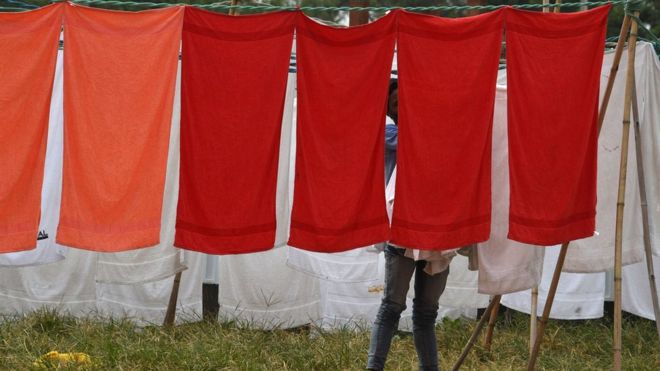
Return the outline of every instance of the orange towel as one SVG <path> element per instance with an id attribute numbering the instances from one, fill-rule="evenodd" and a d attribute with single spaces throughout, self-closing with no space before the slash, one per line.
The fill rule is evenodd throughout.
<path id="1" fill-rule="evenodd" d="M 61 28 L 63 4 L 55 4 L 32 11 L 17 13 L 0 13 L 0 253 L 33 249 L 36 245 L 40 214 L 41 192 L 43 177 L 50 103 L 57 53 L 57 46 Z"/>
<path id="2" fill-rule="evenodd" d="M 183 16 L 183 6 L 137 12 L 108 11 L 68 4 L 65 9 L 64 104 L 64 157 L 62 203 L 57 239 L 60 244 L 97 251 L 114 252 L 159 244 L 160 225 L 170 126 Z"/>

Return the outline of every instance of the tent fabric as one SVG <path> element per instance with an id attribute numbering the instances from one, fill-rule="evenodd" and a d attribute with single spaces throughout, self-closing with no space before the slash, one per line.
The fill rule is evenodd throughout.
<path id="1" fill-rule="evenodd" d="M 399 119 L 397 192 L 392 221 L 392 244 L 419 249 L 450 249 L 488 240 L 490 230 L 491 190 L 491 136 L 496 82 L 505 11 L 503 9 L 477 16 L 453 19 L 403 12 L 399 15 L 398 29 Z"/>
<path id="2" fill-rule="evenodd" d="M 386 213 L 384 196 L 384 129 L 388 83 L 394 48 L 397 11 L 393 12 L 367 25 L 342 29 L 321 25 L 303 15 L 299 16 L 296 30 L 298 87 L 297 143 L 295 184 L 289 246 L 320 252 L 338 252 L 389 240 L 389 224 Z"/>
<path id="3" fill-rule="evenodd" d="M 570 13 L 543 13 L 509 9 L 506 22 L 508 97 L 508 123 L 511 190 L 508 238 L 521 242 L 539 245 L 551 245 L 592 236 L 595 230 L 596 194 L 597 127 L 599 79 L 607 17 L 611 5 L 582 12 Z"/>
<path id="4" fill-rule="evenodd" d="M 182 250 L 174 247 L 174 241 L 179 179 L 179 162 L 180 104 L 174 104 L 168 150 L 168 155 L 162 214 L 161 219 L 160 242 L 157 246 L 130 251 L 126 251 L 108 254 L 99 254 L 97 264 L 96 281 L 100 283 L 121 284 L 138 284 L 163 280 L 187 268 L 182 262 Z M 181 91 L 180 68 L 177 75 L 175 90 L 175 102 L 180 102 Z"/>
<path id="5" fill-rule="evenodd" d="M 114 252 L 156 245 L 159 239 L 168 145 L 183 11 L 182 6 L 138 12 L 122 12 L 88 8 L 67 3 L 64 18 L 66 51 L 64 59 L 64 118 L 64 158 L 62 204 L 57 241 L 64 245 L 97 251 Z"/>
<path id="6" fill-rule="evenodd" d="M 60 34 L 63 8 L 62 4 L 53 4 L 36 10 L 18 13 L 0 13 L 0 44 L 2 52 L 0 59 L 0 127 L 0 208 L 0 253 L 29 250 L 36 247 L 40 218 L 41 195 L 48 129 L 49 111 L 57 54 L 58 39 Z"/>
<path id="7" fill-rule="evenodd" d="M 603 304 L 605 300 L 606 276 L 604 272 L 590 273 L 569 273 L 563 272 L 560 278 L 550 314 L 550 318 L 566 320 L 589 319 L 599 318 L 603 316 Z M 546 248 L 541 281 L 538 288 L 538 295 L 537 316 L 542 315 L 560 249 L 560 245 Z M 528 314 L 531 312 L 531 294 L 530 290 L 526 290 L 502 296 L 502 305 Z"/>
<path id="8" fill-rule="evenodd" d="M 580 273 L 603 272 L 614 268 L 614 256 L 616 216 L 616 207 L 618 195 L 618 185 L 622 130 L 623 104 L 625 92 L 625 75 L 622 71 L 627 71 L 627 58 L 622 58 L 619 67 L 619 73 L 615 81 L 599 139 L 598 148 L 598 199 L 596 229 L 598 234 L 592 237 L 570 242 L 563 271 Z M 637 157 L 635 151 L 635 139 L 632 127 L 629 140 L 625 205 L 623 220 L 622 253 L 622 265 L 637 263 L 643 259 L 643 238 L 641 205 L 637 171 Z M 657 180 L 654 176 L 653 166 L 648 166 L 646 161 L 653 161 L 653 146 L 645 146 L 645 140 L 655 140 L 652 134 L 645 130 L 652 129 L 658 118 L 653 121 L 653 107 L 657 105 L 653 103 L 640 106 L 640 112 L 645 118 L 642 125 L 642 141 L 645 165 L 649 211 L 653 217 L 654 208 L 651 197 L 658 194 Z M 660 76 L 652 61 L 657 60 L 651 44 L 641 42 L 636 49 L 636 76 L 638 76 L 637 93 L 639 102 L 652 102 L 653 84 L 643 85 L 642 78 L 650 78 L 653 82 L 652 73 Z M 606 53 L 600 78 L 601 90 L 605 89 L 615 53 Z M 652 229 L 660 218 L 655 218 L 650 221 Z"/>
<path id="9" fill-rule="evenodd" d="M 276 201 L 279 146 L 289 60 L 297 12 L 280 12 L 238 17 L 223 15 L 187 6 L 183 25 L 182 78 L 181 170 L 175 241 L 176 246 L 212 254 L 230 254 L 256 252 L 271 249 L 275 245 L 276 223 Z"/>
<path id="10" fill-rule="evenodd" d="M 49 114 L 47 147 L 46 148 L 44 178 L 41 196 L 41 210 L 42 210 L 36 249 L 10 253 L 0 253 L 0 267 L 15 266 L 13 267 L 42 265 L 57 262 L 65 258 L 66 254 L 66 248 L 55 243 L 55 233 L 59 216 L 59 210 L 61 190 L 61 186 L 63 119 L 62 94 L 62 61 L 61 54 L 58 55 Z"/>
<path id="11" fill-rule="evenodd" d="M 492 197 L 493 198 L 490 240 L 478 244 L 478 291 L 483 294 L 497 295 L 509 293 L 532 288 L 540 283 L 544 252 L 539 247 L 514 241 L 507 238 L 509 214 L 509 173 L 507 133 L 507 101 L 506 74 L 503 69 L 499 74 L 495 103 L 493 128 L 492 171 Z"/>

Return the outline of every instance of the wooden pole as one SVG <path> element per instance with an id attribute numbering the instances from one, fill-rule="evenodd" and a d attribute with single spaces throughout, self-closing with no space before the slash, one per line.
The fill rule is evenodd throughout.
<path id="1" fill-rule="evenodd" d="M 452 371 L 457 371 L 463 363 L 472 347 L 474 346 L 479 335 L 484 326 L 489 319 L 493 309 L 495 305 L 499 303 L 501 299 L 501 295 L 495 295 L 492 299 L 489 305 L 484 312 L 481 318 L 477 324 L 468 342 L 465 346 L 459 358 L 456 362 L 452 368 Z"/>
<path id="2" fill-rule="evenodd" d="M 554 299 L 566 255 L 569 242 L 566 242 L 562 244 L 558 260 L 554 272 L 550 287 L 544 308 L 543 314 L 538 326 L 538 331 L 534 340 L 533 347 L 528 364 L 527 370 L 530 371 L 535 369 L 535 365 L 543 338 L 545 327 L 547 323 Z"/>
<path id="3" fill-rule="evenodd" d="M 488 327 L 485 338 L 484 346 L 487 351 L 491 350 L 492 339 L 495 325 L 499 311 L 500 305 L 501 297 L 499 297 L 493 306 L 488 323 Z M 495 298 L 492 299 L 495 301 Z"/>
<path id="4" fill-rule="evenodd" d="M 623 123 L 623 129 L 621 147 L 621 156 L 619 178 L 619 185 L 617 203 L 615 241 L 614 296 L 614 319 L 613 352 L 614 370 L 619 371 L 622 366 L 621 354 L 622 336 L 621 292 L 622 258 L 622 229 L 625 200 L 626 178 L 628 150 L 631 108 L 635 55 L 637 33 L 638 23 L 634 21 L 631 24 L 631 29 L 628 42 L 628 51 L 627 70 L 624 101 Z M 639 12 L 634 12 L 635 16 L 638 16 Z"/>
<path id="5" fill-rule="evenodd" d="M 545 5 L 549 5 L 549 0 L 543 0 L 542 4 L 544 5 L 543 9 L 542 10 L 543 13 L 547 13 L 550 12 L 550 8 L 549 7 L 545 7 Z"/>
<path id="6" fill-rule="evenodd" d="M 561 8 L 559 7 L 555 7 L 554 10 L 555 13 L 559 13 Z M 560 4 L 563 2 L 560 0 L 555 0 L 555 4 L 559 5 Z"/>
<path id="7" fill-rule="evenodd" d="M 369 23 L 369 11 L 349 11 L 349 25 L 352 26 L 360 25 Z M 349 7 L 365 7 L 369 6 L 369 0 L 349 0 Z"/>
<path id="8" fill-rule="evenodd" d="M 170 297 L 166 314 L 164 319 L 163 326 L 172 326 L 174 323 L 176 312 L 176 304 L 178 299 L 178 295 L 180 283 L 182 272 L 177 272 L 174 278 L 173 285 Z"/>
<path id="9" fill-rule="evenodd" d="M 236 16 L 234 15 L 239 15 L 239 13 L 238 9 L 234 8 L 230 8 L 228 14 L 229 15 Z M 231 0 L 231 5 L 234 6 L 238 5 L 239 1 L 240 0 Z"/>
<path id="10" fill-rule="evenodd" d="M 529 352 L 530 356 L 533 349 L 533 345 L 535 341 L 537 334 L 538 314 L 537 316 L 538 308 L 538 286 L 536 286 L 531 289 L 531 299 L 530 322 L 530 329 Z"/>
<path id="11" fill-rule="evenodd" d="M 625 15 L 622 24 L 619 36 L 615 50 L 614 58 L 603 99 L 599 113 L 598 124 L 598 133 L 600 133 L 604 120 L 613 86 L 617 73 L 623 50 L 623 46 L 625 42 L 626 36 L 630 28 L 631 18 L 629 15 Z"/>
<path id="12" fill-rule="evenodd" d="M 485 0 L 467 0 L 467 5 L 470 6 L 479 6 L 483 5 L 484 1 Z M 479 10 L 475 9 L 470 9 L 472 10 L 468 10 L 466 14 L 468 16 L 472 16 L 477 15 L 481 12 Z"/>
<path id="13" fill-rule="evenodd" d="M 660 308 L 654 271 L 653 260 L 653 256 L 650 238 L 650 229 L 648 211 L 647 197 L 645 183 L 643 161 L 643 157 L 641 145 L 640 122 L 638 108 L 635 77 L 633 75 L 632 104 L 632 111 L 634 126 L 634 130 L 636 146 L 636 152 L 638 179 L 640 193 L 643 227 L 644 245 L 647 268 L 655 319 L 657 333 L 660 339 Z"/>

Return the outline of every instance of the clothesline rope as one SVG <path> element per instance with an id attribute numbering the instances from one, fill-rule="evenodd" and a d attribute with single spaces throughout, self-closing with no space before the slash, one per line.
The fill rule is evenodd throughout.
<path id="1" fill-rule="evenodd" d="M 339 6 L 302 6 L 298 7 L 263 4 L 264 5 L 233 5 L 213 3 L 214 4 L 198 4 L 194 3 L 190 4 L 175 3 L 141 2 L 110 0 L 72 0 L 72 2 L 85 5 L 98 5 L 117 6 L 126 5 L 148 7 L 163 7 L 181 5 L 188 5 L 208 9 L 218 9 L 261 10 L 267 11 L 278 10 L 294 10 L 299 9 L 303 11 L 318 11 L 325 10 L 348 11 L 385 11 L 397 9 L 402 9 L 420 12 L 438 10 L 446 11 L 457 10 L 495 10 L 503 7 L 510 6 L 514 8 L 523 9 L 564 8 L 577 8 L 585 6 L 596 6 L 609 4 L 616 5 L 642 4 L 642 0 L 621 0 L 579 3 L 539 4 L 499 5 L 455 6 L 446 5 L 438 6 L 422 6 L 410 7 L 388 6 L 372 6 L 361 7 Z"/>

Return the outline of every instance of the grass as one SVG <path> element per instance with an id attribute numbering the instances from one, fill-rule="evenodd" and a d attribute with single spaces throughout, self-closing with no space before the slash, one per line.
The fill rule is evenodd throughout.
<path id="1" fill-rule="evenodd" d="M 342 330 L 329 332 L 307 328 L 267 331 L 247 330 L 232 323 L 195 322 L 168 328 L 156 326 L 138 327 L 126 320 L 77 319 L 46 310 L 42 310 L 23 317 L 0 319 L 0 370 L 31 370 L 34 359 L 52 350 L 63 352 L 83 352 L 90 355 L 93 364 L 81 369 L 152 370 L 360 370 L 364 368 L 369 340 L 369 332 Z M 609 318 L 589 321 L 550 321 L 538 365 L 538 369 L 557 370 L 594 370 L 611 369 L 611 346 L 612 324 Z M 464 365 L 465 370 L 518 370 L 526 367 L 528 347 L 528 316 L 516 312 L 509 316 L 500 315 L 493 342 L 493 351 L 489 353 L 479 346 L 475 347 Z M 625 370 L 660 370 L 660 346 L 653 322 L 631 316 L 624 318 L 623 358 Z M 437 329 L 439 350 L 443 369 L 449 369 L 458 356 L 476 323 L 470 320 L 445 320 Z M 413 370 L 418 367 L 411 335 L 400 332 L 393 341 L 387 365 L 391 370 Z"/>

